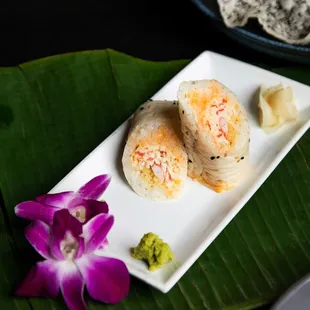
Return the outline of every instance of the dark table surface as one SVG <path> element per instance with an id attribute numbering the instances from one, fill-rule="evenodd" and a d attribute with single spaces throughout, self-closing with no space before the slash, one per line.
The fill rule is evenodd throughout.
<path id="1" fill-rule="evenodd" d="M 129 0 L 73 1 L 68 0 L 60 2 L 47 0 L 43 1 L 34 0 L 20 1 L 18 4 L 13 0 L 0 3 L 0 66 L 7 66 L 14 65 L 41 57 L 75 51 L 97 49 L 112 48 L 141 58 L 153 60 L 167 60 L 196 57 L 199 53 L 205 50 L 211 50 L 231 57 L 258 64 L 262 63 L 272 67 L 295 65 L 285 60 L 277 59 L 245 47 L 230 39 L 216 28 L 189 0 L 127 1 Z"/>

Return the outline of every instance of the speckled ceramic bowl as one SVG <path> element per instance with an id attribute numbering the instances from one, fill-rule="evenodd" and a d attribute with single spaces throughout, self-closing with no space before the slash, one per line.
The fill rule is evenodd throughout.
<path id="1" fill-rule="evenodd" d="M 310 65 L 310 45 L 302 46 L 294 45 L 285 43 L 271 36 L 264 32 L 256 20 L 250 20 L 245 27 L 229 29 L 225 25 L 220 14 L 218 5 L 216 0 L 191 0 L 195 5 L 210 18 L 216 22 L 227 35 L 241 43 L 255 49 L 279 58 L 283 58 L 292 61 Z"/>

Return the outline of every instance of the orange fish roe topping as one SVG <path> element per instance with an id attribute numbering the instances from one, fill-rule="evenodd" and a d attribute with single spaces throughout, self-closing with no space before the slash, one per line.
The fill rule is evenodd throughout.
<path id="1" fill-rule="evenodd" d="M 227 152 L 233 143 L 236 135 L 236 127 L 239 120 L 237 116 L 239 113 L 239 107 L 238 103 L 234 97 L 230 95 L 221 87 L 217 81 L 212 80 L 207 88 L 194 88 L 187 92 L 185 96 L 189 105 L 194 111 L 198 126 L 205 132 L 211 133 L 215 144 L 222 153 Z"/>

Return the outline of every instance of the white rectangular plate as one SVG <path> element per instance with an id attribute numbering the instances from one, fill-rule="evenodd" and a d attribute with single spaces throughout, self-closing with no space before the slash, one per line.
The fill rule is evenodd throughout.
<path id="1" fill-rule="evenodd" d="M 188 180 L 182 197 L 177 201 L 165 203 L 154 202 L 141 198 L 130 188 L 125 179 L 122 171 L 121 158 L 128 128 L 129 120 L 123 124 L 104 141 L 51 190 L 52 193 L 70 190 L 76 190 L 83 184 L 97 175 L 107 173 L 112 174 L 112 182 L 103 196 L 110 206 L 110 211 L 115 217 L 115 223 L 108 237 L 110 245 L 105 251 L 106 255 L 122 259 L 126 264 L 131 274 L 165 293 L 168 292 L 240 210 L 266 179 L 294 145 L 308 129 L 310 124 L 310 87 L 265 70 L 208 51 L 203 53 L 178 74 L 158 92 L 154 95 L 153 99 L 175 100 L 179 84 L 184 80 L 209 79 L 217 79 L 233 91 L 238 97 L 248 112 L 251 130 L 250 159 L 252 170 L 245 183 L 230 192 L 218 194 L 199 184 Z M 258 125 L 257 108 L 257 95 L 259 87 L 263 83 L 271 86 L 281 83 L 292 86 L 296 96 L 300 117 L 298 121 L 284 126 L 275 133 L 267 135 Z M 148 232 L 154 232 L 170 245 L 175 255 L 175 260 L 156 272 L 149 272 L 145 264 L 141 261 L 130 258 L 130 248 L 137 245 L 142 236 Z"/>

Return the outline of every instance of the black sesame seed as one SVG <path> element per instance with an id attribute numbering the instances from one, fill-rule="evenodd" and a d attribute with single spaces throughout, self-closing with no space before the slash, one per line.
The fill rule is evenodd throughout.
<path id="1" fill-rule="evenodd" d="M 174 100 L 173 105 L 176 105 L 176 101 L 175 102 Z"/>
<path id="2" fill-rule="evenodd" d="M 191 163 L 192 163 L 192 160 L 189 159 L 188 162 Z"/>
<path id="3" fill-rule="evenodd" d="M 219 157 L 221 156 L 217 156 L 217 159 L 221 158 Z"/>
<path id="4" fill-rule="evenodd" d="M 209 159 L 214 160 L 216 158 L 213 156 Z"/>
<path id="5" fill-rule="evenodd" d="M 185 113 L 183 109 L 182 112 L 183 115 Z"/>
<path id="6" fill-rule="evenodd" d="M 245 157 L 241 157 L 241 160 L 245 159 L 243 158 Z"/>
<path id="7" fill-rule="evenodd" d="M 145 107 L 141 107 L 140 110 L 143 110 L 144 108 Z"/>

